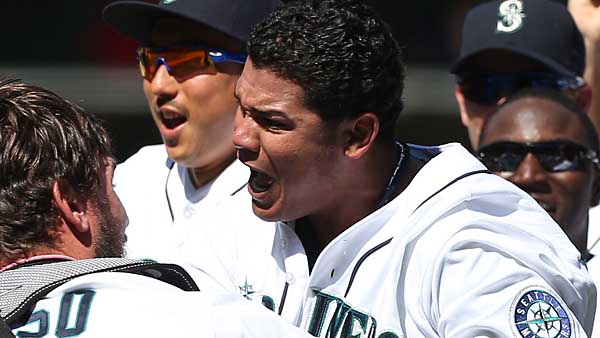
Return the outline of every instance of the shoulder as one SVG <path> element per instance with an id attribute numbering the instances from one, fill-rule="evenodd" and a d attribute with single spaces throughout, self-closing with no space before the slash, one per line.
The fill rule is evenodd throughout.
<path id="1" fill-rule="evenodd" d="M 142 147 L 134 154 L 118 165 L 115 170 L 115 177 L 129 173 L 132 171 L 136 171 L 138 175 L 140 169 L 148 170 L 154 168 L 168 168 L 172 162 L 168 157 L 165 146 L 161 144 L 162 145 L 153 145 Z"/>
<path id="2" fill-rule="evenodd" d="M 123 193 L 141 188 L 147 189 L 153 186 L 160 186 L 155 184 L 148 184 L 148 183 L 158 179 L 167 175 L 174 164 L 168 157 L 165 147 L 161 145 L 144 146 L 136 153 L 123 162 L 116 166 L 114 174 L 113 183 L 118 194 L 121 198 Z"/>

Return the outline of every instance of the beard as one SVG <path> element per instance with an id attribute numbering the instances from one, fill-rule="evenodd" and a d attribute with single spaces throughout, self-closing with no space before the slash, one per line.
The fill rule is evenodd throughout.
<path id="1" fill-rule="evenodd" d="M 97 258 L 108 257 L 123 257 L 125 253 L 125 248 L 126 237 L 124 232 L 125 224 L 119 224 L 119 220 L 112 215 L 109 203 L 105 200 L 100 200 L 97 206 L 96 210 L 100 224 L 100 233 L 95 245 L 95 254 Z"/>

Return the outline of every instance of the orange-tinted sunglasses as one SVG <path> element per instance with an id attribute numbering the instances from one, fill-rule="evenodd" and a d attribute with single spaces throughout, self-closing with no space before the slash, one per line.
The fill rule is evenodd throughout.
<path id="1" fill-rule="evenodd" d="M 146 47 L 140 47 L 137 51 L 137 55 L 141 74 L 147 81 L 152 81 L 160 65 L 164 65 L 167 71 L 174 77 L 181 77 L 200 72 L 216 72 L 215 63 L 222 62 L 232 62 L 241 64 L 245 64 L 246 54 L 242 53 L 230 53 L 222 50 L 199 47 L 154 48 Z"/>

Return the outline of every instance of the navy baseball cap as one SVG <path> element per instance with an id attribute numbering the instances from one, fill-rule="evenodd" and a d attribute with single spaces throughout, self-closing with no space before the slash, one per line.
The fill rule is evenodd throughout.
<path id="1" fill-rule="evenodd" d="M 459 58 L 451 69 L 451 73 L 458 75 L 469 73 L 469 67 L 471 62 L 484 52 L 491 52 L 495 50 L 508 51 L 528 58 L 539 63 L 552 72 L 565 77 L 582 77 L 585 65 L 585 48 L 582 36 L 577 27 L 566 6 L 560 3 L 549 0 L 497 0 L 481 4 L 471 9 L 466 15 L 463 26 L 462 41 Z"/>
<path id="2" fill-rule="evenodd" d="M 103 9 L 103 19 L 122 34 L 135 40 L 142 44 L 150 44 L 151 36 L 155 22 L 159 19 L 167 17 L 186 19 L 209 27 L 241 41 L 246 41 L 253 27 L 265 18 L 273 11 L 283 4 L 278 0 L 161 0 L 157 5 L 140 1 L 118 1 L 110 4 Z"/>

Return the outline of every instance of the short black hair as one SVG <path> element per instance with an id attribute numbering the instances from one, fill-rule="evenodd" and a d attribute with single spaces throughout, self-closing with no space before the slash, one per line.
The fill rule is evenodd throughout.
<path id="1" fill-rule="evenodd" d="M 85 112 L 78 106 L 43 88 L 27 84 L 17 80 L 1 80 L 0 85 L 0 258 L 11 261 L 29 254 L 31 249 L 38 246 L 53 247 L 57 244 L 54 236 L 58 221 L 59 212 L 53 201 L 52 194 L 54 182 L 64 181 L 84 198 L 92 198 L 100 184 L 99 169 L 106 165 L 103 159 L 112 158 L 111 142 L 106 131 L 94 116 Z"/>
<path id="2" fill-rule="evenodd" d="M 581 122 L 587 139 L 591 149 L 600 155 L 600 143 L 598 134 L 589 116 L 575 101 L 567 96 L 562 92 L 558 90 L 547 88 L 538 87 L 534 88 L 525 88 L 508 97 L 506 101 L 495 110 L 501 110 L 503 107 L 521 99 L 530 97 L 547 99 L 556 103 L 564 107 L 569 111 L 573 112 Z M 480 136 L 480 143 L 488 128 L 488 123 L 486 122 L 483 127 Z"/>
<path id="3" fill-rule="evenodd" d="M 287 80 L 294 82 L 304 90 L 303 104 L 314 110 L 325 120 L 335 120 L 355 116 L 363 112 L 373 112 L 379 117 L 381 126 L 380 136 L 393 138 L 395 123 L 403 105 L 402 97 L 405 74 L 401 51 L 388 26 L 369 6 L 357 0 L 300 0 L 288 4 L 257 25 L 252 32 L 248 42 L 248 54 L 256 69 L 266 69 Z"/>

